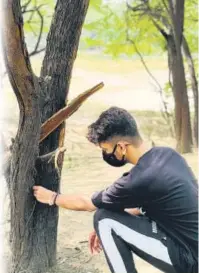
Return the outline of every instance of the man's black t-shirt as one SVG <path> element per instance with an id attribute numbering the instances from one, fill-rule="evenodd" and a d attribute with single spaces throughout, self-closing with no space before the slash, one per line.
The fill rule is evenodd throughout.
<path id="1" fill-rule="evenodd" d="M 112 210 L 123 210 L 127 208 L 141 207 L 148 217 L 154 220 L 171 236 L 184 244 L 191 252 L 195 259 L 197 259 L 198 253 L 198 188 L 197 183 L 193 174 L 183 157 L 171 148 L 161 147 L 154 147 L 142 156 L 135 167 L 128 173 L 124 175 L 108 188 L 100 192 L 94 194 L 92 198 L 93 204 L 97 207 Z"/>

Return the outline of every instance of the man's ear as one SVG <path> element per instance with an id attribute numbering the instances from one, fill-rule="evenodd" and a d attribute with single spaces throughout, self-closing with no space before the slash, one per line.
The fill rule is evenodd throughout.
<path id="1" fill-rule="evenodd" d="M 123 142 L 118 142 L 118 146 L 120 147 L 120 150 L 123 154 L 124 156 L 126 153 L 126 144 Z"/>

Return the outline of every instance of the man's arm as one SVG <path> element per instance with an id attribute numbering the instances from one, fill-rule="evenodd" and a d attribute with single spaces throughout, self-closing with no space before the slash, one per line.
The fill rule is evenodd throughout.
<path id="1" fill-rule="evenodd" d="M 137 216 L 142 214 L 139 208 L 127 208 L 129 209 L 125 209 L 125 211 L 132 215 L 137 215 Z"/>
<path id="2" fill-rule="evenodd" d="M 91 212 L 96 210 L 96 208 L 93 204 L 91 200 L 91 198 L 85 196 L 79 195 L 67 195 L 59 194 L 56 200 L 56 205 L 62 207 L 66 209 L 80 211 L 89 211 Z"/>
<path id="3" fill-rule="evenodd" d="M 59 194 L 56 199 L 55 205 L 56 203 L 56 205 L 66 209 L 80 211 L 94 211 L 97 209 L 96 208 L 93 204 L 91 198 L 81 195 L 67 195 Z M 39 186 L 35 186 L 33 187 L 34 193 L 34 195 L 37 200 L 38 201 L 45 204 L 50 204 L 50 203 L 54 198 L 56 193 L 43 187 Z"/>

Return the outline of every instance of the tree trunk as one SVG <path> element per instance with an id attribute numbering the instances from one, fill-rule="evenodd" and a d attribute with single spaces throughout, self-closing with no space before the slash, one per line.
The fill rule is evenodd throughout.
<path id="1" fill-rule="evenodd" d="M 191 152 L 192 143 L 191 124 L 190 119 L 189 104 L 187 92 L 183 61 L 181 52 L 177 53 L 175 43 L 173 38 L 170 34 L 167 39 L 169 62 L 169 68 L 171 72 L 172 76 L 173 93 L 175 104 L 175 128 L 176 132 L 177 150 L 182 153 L 186 153 Z"/>
<path id="2" fill-rule="evenodd" d="M 185 74 L 181 48 L 183 34 L 184 16 L 184 0 L 169 0 L 169 11 L 171 19 L 172 25 L 171 33 L 168 36 L 167 41 L 169 56 L 169 64 L 170 70 L 172 74 L 173 88 L 173 92 L 175 103 L 175 126 L 176 130 L 177 150 L 181 153 L 188 153 L 192 151 L 192 135 L 190 118 L 189 103 L 186 84 Z"/>
<path id="3" fill-rule="evenodd" d="M 12 255 L 12 272 L 19 272 L 23 267 L 27 268 L 31 259 L 32 249 L 32 230 L 34 222 L 34 217 L 35 201 L 32 194 L 32 187 L 34 184 L 34 177 L 35 161 L 38 155 L 38 146 L 41 126 L 38 96 L 39 91 L 37 81 L 32 72 L 25 43 L 23 34 L 21 10 L 19 1 L 9 0 L 3 3 L 4 14 L 3 35 L 3 47 L 6 67 L 11 84 L 18 101 L 20 112 L 20 118 L 18 130 L 12 150 L 12 154 L 8 178 L 7 176 L 10 199 L 11 231 L 10 235 Z"/>
<path id="4" fill-rule="evenodd" d="M 198 84 L 196 75 L 195 70 L 194 64 L 188 44 L 185 37 L 183 37 L 182 45 L 184 54 L 185 55 L 188 66 L 190 76 L 191 80 L 191 85 L 193 93 L 194 103 L 194 114 L 193 129 L 194 141 L 197 147 L 198 145 Z"/>
<path id="5" fill-rule="evenodd" d="M 12 273 L 24 272 L 33 273 L 45 272 L 50 267 L 54 265 L 56 260 L 57 227 L 58 221 L 58 209 L 36 202 L 32 193 L 32 188 L 34 184 L 41 185 L 52 190 L 59 190 L 60 184 L 60 178 L 63 160 L 63 152 L 59 158 L 58 165 L 55 166 L 54 162 L 49 163 L 42 160 L 37 160 L 38 156 L 51 152 L 64 144 L 65 125 L 63 123 L 39 145 L 41 122 L 45 121 L 56 112 L 65 106 L 65 102 L 67 97 L 73 65 L 76 55 L 82 27 L 88 6 L 89 0 L 75 0 L 71 1 L 59 0 L 57 2 L 51 28 L 47 40 L 46 52 L 41 72 L 41 76 L 39 80 L 33 74 L 29 60 L 23 35 L 23 23 L 19 0 L 5 0 L 4 3 L 5 26 L 3 28 L 3 42 L 5 61 L 9 77 L 14 91 L 17 97 L 20 109 L 20 118 L 19 127 L 12 151 L 10 172 L 7 178 L 10 186 L 11 212 L 11 229 Z"/>
<path id="6" fill-rule="evenodd" d="M 67 98 L 72 70 L 78 47 L 82 27 L 88 6 L 88 0 L 81 1 L 81 3 L 77 0 L 70 1 L 58 0 L 56 5 L 55 12 L 50 31 L 47 38 L 46 52 L 41 71 L 40 86 L 41 84 L 41 98 L 40 103 L 41 117 L 42 123 L 59 110 L 65 106 L 65 102 Z M 51 207 L 40 204 L 37 204 L 35 216 L 34 227 L 35 232 L 33 245 L 34 251 L 31 258 L 34 264 L 37 264 L 38 272 L 43 272 L 44 269 L 54 265 L 56 260 L 57 229 L 58 219 L 58 211 L 57 207 Z M 49 165 L 43 161 L 36 165 L 37 174 L 35 178 L 36 184 L 41 185 L 52 190 L 59 191 L 60 185 L 60 178 L 63 160 L 63 155 L 56 170 L 55 165 L 52 161 Z M 48 153 L 64 145 L 65 123 L 61 125 L 40 144 L 40 155 Z"/>
<path id="7" fill-rule="evenodd" d="M 146 10 L 145 11 L 149 17 L 150 16 L 153 23 L 156 28 L 161 34 L 167 42 L 168 56 L 169 69 L 171 73 L 172 79 L 172 89 L 175 105 L 175 121 L 174 119 L 175 126 L 177 146 L 177 150 L 182 153 L 191 152 L 192 144 L 192 136 L 190 116 L 189 105 L 185 75 L 184 66 L 181 49 L 182 40 L 183 36 L 184 20 L 184 6 L 185 0 L 169 0 L 164 3 L 165 10 L 168 16 L 168 18 L 165 16 L 163 11 L 157 11 L 151 7 L 149 1 L 143 1 L 143 5 L 138 6 L 136 8 L 132 8 L 133 11 L 139 11 L 143 12 L 143 6 Z M 127 5 L 128 9 L 131 6 Z"/>
<path id="8" fill-rule="evenodd" d="M 80 2 L 77 0 L 70 1 L 58 0 L 56 6 L 51 28 L 47 38 L 46 53 L 43 62 L 40 79 L 41 93 L 40 106 L 42 123 L 59 110 L 64 107 L 67 98 L 72 70 L 78 47 L 81 32 L 88 6 L 88 0 L 84 0 Z M 58 208 L 46 206 L 41 204 L 37 204 L 35 216 L 34 227 L 35 232 L 33 245 L 34 251 L 31 258 L 34 264 L 37 264 L 38 272 L 43 272 L 45 269 L 54 265 L 56 261 L 57 229 L 58 219 Z M 63 153 L 58 163 L 58 170 L 54 163 L 38 162 L 36 165 L 37 174 L 35 178 L 36 184 L 41 185 L 52 190 L 60 191 L 60 179 L 63 160 Z M 59 127 L 44 140 L 40 145 L 40 155 L 46 154 L 64 145 L 65 127 L 65 123 L 62 123 Z"/>

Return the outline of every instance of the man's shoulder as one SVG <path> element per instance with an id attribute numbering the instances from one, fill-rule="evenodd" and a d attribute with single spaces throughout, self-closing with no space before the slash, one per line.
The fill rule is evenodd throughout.
<path id="1" fill-rule="evenodd" d="M 151 156 L 148 160 L 149 165 L 155 167 L 156 169 L 161 168 L 164 164 L 164 166 L 169 165 L 170 165 L 171 161 L 171 159 L 182 159 L 184 162 L 184 159 L 177 151 L 172 148 L 168 147 L 161 146 L 159 147 L 154 147 L 152 151 Z"/>
<path id="2" fill-rule="evenodd" d="M 127 183 L 128 181 L 129 186 L 136 187 L 140 186 L 140 185 L 144 186 L 147 183 L 151 181 L 152 178 L 153 180 L 153 170 L 150 168 L 144 167 L 138 164 L 139 165 L 135 165 L 128 173 L 124 173 L 123 176 L 123 177 Z"/>
<path id="3" fill-rule="evenodd" d="M 164 170 L 174 168 L 176 167 L 172 164 L 179 160 L 179 158 L 182 158 L 180 154 L 179 154 L 173 149 L 169 147 L 160 146 L 158 147 L 153 147 L 138 163 L 134 170 L 132 170 L 132 177 L 134 173 L 134 172 L 139 173 L 139 175 L 142 180 L 145 179 L 152 181 L 156 180 L 158 176 L 159 177 L 163 175 L 162 174 L 166 171 Z"/>
<path id="4" fill-rule="evenodd" d="M 157 153 L 168 154 L 166 153 L 178 155 L 180 156 L 180 154 L 174 149 L 170 147 L 164 146 L 156 146 L 152 148 L 154 153 Z"/>

